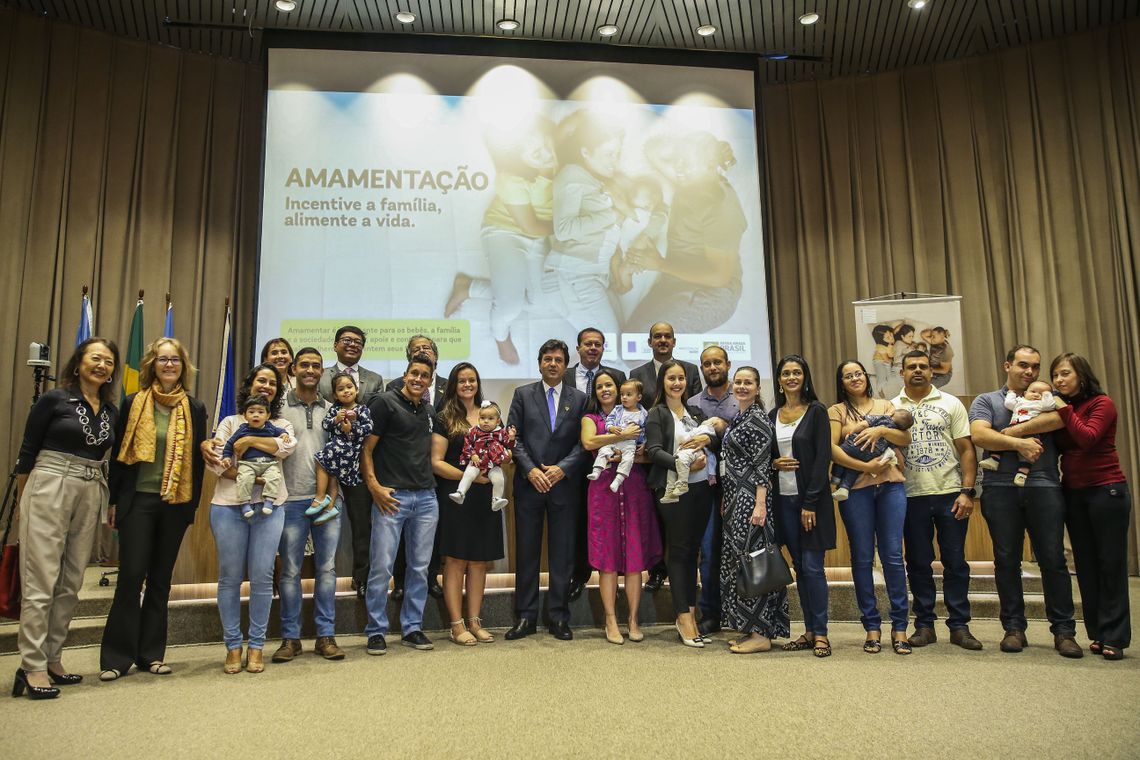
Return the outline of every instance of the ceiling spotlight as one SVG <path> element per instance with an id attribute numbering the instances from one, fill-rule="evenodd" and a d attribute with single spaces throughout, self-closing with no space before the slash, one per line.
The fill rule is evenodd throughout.
<path id="1" fill-rule="evenodd" d="M 617 34 L 619 30 L 618 26 L 611 24 L 606 24 L 597 28 L 597 31 L 600 36 L 607 37 Z"/>
<path id="2" fill-rule="evenodd" d="M 816 23 L 820 17 L 818 13 L 814 12 L 809 12 L 799 17 L 799 22 L 803 25 L 811 25 Z"/>
<path id="3" fill-rule="evenodd" d="M 519 28 L 520 22 L 514 19 L 502 19 L 497 22 L 497 27 L 503 31 L 513 31 Z"/>
<path id="4" fill-rule="evenodd" d="M 908 0 L 907 3 L 908 7 L 915 10 L 920 10 L 927 5 L 927 0 Z"/>
<path id="5" fill-rule="evenodd" d="M 283 12 L 291 12 L 296 8 L 296 4 L 295 0 L 275 0 L 274 4 L 277 10 Z"/>
<path id="6" fill-rule="evenodd" d="M 396 20 L 402 23 L 407 24 L 413 23 L 415 21 L 416 17 L 414 13 L 407 11 L 400 11 L 395 14 Z"/>
<path id="7" fill-rule="evenodd" d="M 713 35 L 717 30 L 715 26 L 710 24 L 706 24 L 698 27 L 695 31 L 699 35 L 707 37 Z"/>

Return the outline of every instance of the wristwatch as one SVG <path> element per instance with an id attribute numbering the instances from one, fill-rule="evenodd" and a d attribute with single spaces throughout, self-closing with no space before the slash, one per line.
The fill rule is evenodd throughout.
<path id="1" fill-rule="evenodd" d="M 961 489 L 961 494 L 965 495 L 971 498 L 976 498 L 977 494 L 976 488 L 971 487 Z"/>

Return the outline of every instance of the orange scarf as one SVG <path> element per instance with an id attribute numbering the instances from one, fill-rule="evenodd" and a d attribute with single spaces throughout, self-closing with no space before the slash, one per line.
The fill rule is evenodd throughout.
<path id="1" fill-rule="evenodd" d="M 192 431 L 189 396 L 181 386 L 177 386 L 169 393 L 163 393 L 159 384 L 155 383 L 151 388 L 138 392 L 133 401 L 117 460 L 128 465 L 143 461 L 154 462 L 156 454 L 156 431 L 154 408 L 156 402 L 172 410 L 166 436 L 160 496 L 167 503 L 182 504 L 190 501 L 193 493 L 192 472 Z"/>

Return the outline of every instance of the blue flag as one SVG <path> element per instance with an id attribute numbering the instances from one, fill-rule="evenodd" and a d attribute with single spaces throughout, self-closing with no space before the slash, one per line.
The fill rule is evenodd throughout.
<path id="1" fill-rule="evenodd" d="M 90 298 L 85 294 L 82 299 L 81 314 L 76 339 L 76 346 L 91 337 L 93 328 L 93 319 Z"/>
<path id="2" fill-rule="evenodd" d="M 215 425 L 223 419 L 236 413 L 234 349 L 231 328 L 231 309 L 227 303 L 222 340 L 222 348 L 218 386 L 219 390 L 215 408 Z"/>
<path id="3" fill-rule="evenodd" d="M 171 302 L 168 302 L 166 313 L 163 335 L 163 337 L 171 338 L 174 337 L 173 316 L 173 306 Z"/>

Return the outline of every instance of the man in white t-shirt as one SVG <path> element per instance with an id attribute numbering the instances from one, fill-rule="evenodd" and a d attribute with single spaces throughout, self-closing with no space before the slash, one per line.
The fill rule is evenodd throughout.
<path id="1" fill-rule="evenodd" d="M 913 647 L 925 646 L 938 641 L 934 628 L 936 595 L 932 566 L 934 559 L 933 542 L 936 532 L 943 566 L 943 594 L 948 613 L 947 623 L 952 643 L 969 650 L 981 650 L 983 645 L 969 631 L 970 613 L 969 591 L 970 570 L 964 555 L 968 519 L 974 508 L 976 465 L 976 455 L 970 435 L 967 411 L 960 400 L 933 387 L 930 357 L 924 351 L 909 351 L 903 358 L 902 373 L 905 388 L 893 401 L 894 405 L 911 413 L 914 421 L 906 454 L 907 468 L 906 474 L 907 512 L 904 528 L 907 574 L 910 582 L 916 630 L 909 640 Z"/>

